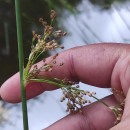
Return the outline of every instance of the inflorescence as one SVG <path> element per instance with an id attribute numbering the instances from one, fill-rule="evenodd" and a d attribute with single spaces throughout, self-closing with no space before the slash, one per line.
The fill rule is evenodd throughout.
<path id="1" fill-rule="evenodd" d="M 64 102 L 62 101 L 67 100 L 67 107 L 66 112 L 72 113 L 80 111 L 78 112 L 82 112 L 81 108 L 86 104 L 92 103 L 91 102 L 90 100 L 85 98 L 84 96 L 88 96 L 91 97 L 91 96 L 96 94 L 93 92 L 92 93 L 88 91 L 80 90 L 73 86 L 72 88 L 71 86 L 69 87 L 70 86 L 62 88 L 63 94 L 62 99 L 61 97 L 61 102 Z"/>
<path id="2" fill-rule="evenodd" d="M 24 80 L 25 86 L 30 82 L 43 82 L 55 85 L 56 86 L 60 87 L 63 93 L 63 95 L 61 99 L 61 102 L 65 101 L 66 99 L 67 103 L 67 107 L 66 111 L 70 113 L 79 112 L 77 111 L 82 112 L 81 108 L 86 104 L 88 104 L 92 102 L 90 100 L 85 98 L 85 96 L 91 97 L 95 99 L 103 104 L 109 108 L 115 115 L 118 122 L 121 120 L 122 112 L 123 109 L 119 108 L 121 107 L 108 106 L 107 104 L 95 97 L 96 92 L 92 92 L 81 90 L 79 88 L 79 83 L 67 80 L 68 79 L 60 79 L 53 77 L 55 78 L 44 77 L 39 75 L 41 71 L 48 72 L 49 72 L 53 71 L 53 67 L 55 67 L 56 63 L 56 59 L 58 55 L 59 54 L 55 54 L 52 58 L 51 61 L 47 62 L 46 63 L 46 59 L 43 59 L 43 64 L 40 68 L 36 65 L 34 65 L 39 57 L 46 52 L 59 48 L 64 49 L 64 47 L 58 44 L 57 40 L 55 39 L 60 38 L 66 35 L 66 32 L 59 30 L 55 31 L 54 27 L 53 29 L 53 24 L 54 20 L 56 17 L 56 12 L 53 10 L 52 9 L 50 14 L 51 22 L 49 25 L 43 18 L 38 19 L 40 20 L 38 21 L 42 24 L 43 28 L 43 34 L 40 35 L 38 34 L 34 31 L 31 33 L 33 34 L 31 50 L 28 60 L 28 62 L 25 68 L 24 73 Z M 60 63 L 59 67 L 60 66 L 64 65 L 64 63 Z M 51 39 L 49 38 L 52 37 Z"/>
<path id="3" fill-rule="evenodd" d="M 55 39 L 62 37 L 66 35 L 66 32 L 65 32 L 61 30 L 59 30 L 55 31 L 52 25 L 53 25 L 53 22 L 56 16 L 56 12 L 53 10 L 52 9 L 50 16 L 51 20 L 51 24 L 49 25 L 45 20 L 44 22 L 43 18 L 40 18 L 39 21 L 43 26 L 43 34 L 41 35 L 38 34 L 34 31 L 32 32 L 33 36 L 32 41 L 31 52 L 29 56 L 27 65 L 24 72 L 25 80 L 25 82 L 28 82 L 32 77 L 36 77 L 41 71 L 52 71 L 52 68 L 53 66 L 56 62 L 56 57 L 59 55 L 57 54 L 55 55 L 50 63 L 45 63 L 42 67 L 38 68 L 37 65 L 33 65 L 40 56 L 40 55 L 44 54 L 44 53 L 49 51 L 54 50 L 57 48 L 65 49 L 64 48 L 64 47 L 58 44 L 56 40 Z M 54 38 L 50 39 L 48 38 L 52 37 Z M 44 60 L 43 60 L 44 62 L 46 61 Z"/>

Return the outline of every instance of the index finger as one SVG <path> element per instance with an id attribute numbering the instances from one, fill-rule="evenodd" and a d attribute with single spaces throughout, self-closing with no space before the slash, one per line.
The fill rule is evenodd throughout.
<path id="1" fill-rule="evenodd" d="M 113 72 L 113 67 L 114 69 L 115 65 L 121 56 L 124 49 L 128 47 L 128 45 L 118 44 L 93 44 L 95 45 L 90 45 L 78 47 L 65 51 L 59 54 L 57 58 L 57 64 L 61 63 L 62 62 L 65 64 L 61 67 L 58 66 L 54 67 L 52 72 L 43 72 L 40 74 L 62 79 L 65 78 L 72 80 L 80 81 L 88 84 L 100 87 L 110 87 L 111 85 L 111 76 Z M 5 82 L 1 87 L 0 91 L 1 97 L 5 100 L 9 102 L 18 102 L 21 100 L 21 96 L 19 82 L 20 82 L 19 78 L 19 74 L 17 73 Z M 56 88 L 55 87 L 50 85 L 49 86 L 42 83 L 31 83 L 26 87 L 27 91 L 27 98 L 29 99 L 47 90 L 51 90 Z M 42 61 L 36 64 L 39 66 L 42 66 L 43 62 Z M 116 80 L 112 82 L 117 82 Z"/>

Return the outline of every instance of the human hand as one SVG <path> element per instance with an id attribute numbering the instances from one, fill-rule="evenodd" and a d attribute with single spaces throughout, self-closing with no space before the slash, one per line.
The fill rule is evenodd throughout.
<path id="1" fill-rule="evenodd" d="M 63 52 L 58 55 L 57 59 L 57 63 L 65 62 L 65 63 L 61 68 L 55 67 L 52 72 L 44 72 L 41 74 L 45 75 L 60 78 L 67 78 L 71 80 L 84 82 L 85 83 L 99 87 L 110 87 L 123 92 L 126 97 L 125 107 L 122 119 L 120 123 L 114 127 L 115 118 L 113 113 L 106 107 L 104 107 L 101 103 L 97 102 L 90 104 L 92 105 L 85 106 L 82 110 L 83 114 L 78 113 L 69 115 L 47 128 L 45 129 L 48 130 L 103 130 L 107 130 L 111 128 L 111 130 L 120 130 L 124 129 L 126 130 L 130 129 L 130 124 L 128 123 L 130 120 L 130 111 L 129 113 L 130 105 L 130 89 L 129 91 L 130 82 L 129 77 L 130 79 L 130 45 L 124 44 L 110 44 L 104 43 L 106 44 L 96 44 L 85 46 L 74 48 Z M 17 73 L 3 84 L 0 90 L 0 94 L 2 98 L 6 101 L 14 103 L 20 102 L 21 98 L 20 88 L 19 86 L 20 82 L 19 78 L 19 74 Z M 27 95 L 27 99 L 33 98 L 34 96 L 38 95 L 47 90 L 52 90 L 56 87 L 41 83 L 30 83 L 26 88 Z M 115 105 L 120 102 L 125 98 L 121 95 L 119 96 L 116 95 L 107 97 L 102 100 L 111 106 Z M 43 62 L 40 62 L 36 64 L 40 67 Z"/>

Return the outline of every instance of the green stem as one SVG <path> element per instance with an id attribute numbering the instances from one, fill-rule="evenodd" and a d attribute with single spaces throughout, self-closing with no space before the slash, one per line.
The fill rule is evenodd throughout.
<path id="1" fill-rule="evenodd" d="M 101 100 L 92 95 L 91 97 L 92 97 L 104 105 L 109 108 L 109 105 L 104 102 Z"/>
<path id="2" fill-rule="evenodd" d="M 44 79 L 30 79 L 30 81 L 37 82 L 42 82 L 52 84 L 61 88 L 66 86 L 61 84 L 60 84 L 50 80 Z"/>
<path id="3" fill-rule="evenodd" d="M 24 81 L 24 64 L 23 51 L 23 47 L 22 43 L 23 45 L 22 38 L 22 32 L 21 17 L 20 2 L 20 0 L 15 0 L 15 7 L 16 17 L 17 31 L 18 47 L 19 62 L 20 78 L 20 83 L 22 98 L 21 96 L 22 100 L 22 106 L 23 120 L 23 124 L 24 130 L 29 130 L 28 123 L 27 107 L 26 98 L 26 93 Z"/>
<path id="4" fill-rule="evenodd" d="M 54 20 L 54 18 L 53 20 L 52 18 L 50 26 L 51 25 L 52 27 Z"/>

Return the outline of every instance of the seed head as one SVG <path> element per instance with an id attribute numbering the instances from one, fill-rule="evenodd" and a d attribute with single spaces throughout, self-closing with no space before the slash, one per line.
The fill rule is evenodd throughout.
<path id="1" fill-rule="evenodd" d="M 39 22 L 43 23 L 42 22 L 44 21 L 43 18 L 39 18 Z"/>
<path id="2" fill-rule="evenodd" d="M 77 111 L 81 110 L 82 107 L 86 104 L 92 103 L 91 102 L 91 101 L 87 99 L 84 98 L 85 94 L 86 96 L 86 91 L 81 90 L 81 92 L 77 87 L 76 89 L 77 83 L 74 87 L 74 82 L 72 81 L 67 80 L 63 81 L 62 79 L 62 83 L 63 83 L 68 86 L 70 87 L 64 87 L 62 88 L 63 94 L 65 96 L 63 96 L 61 101 L 64 102 L 62 101 L 67 100 L 67 107 L 66 111 L 70 113 L 73 113 Z M 92 96 L 92 93 L 88 92 L 87 93 L 89 97 L 90 93 Z M 73 84 L 73 88 L 72 86 Z"/>
<path id="3" fill-rule="evenodd" d="M 53 31 L 53 27 L 49 25 L 46 25 L 44 30 L 44 34 L 46 34 L 50 35 L 52 32 Z"/>
<path id="4" fill-rule="evenodd" d="M 50 18 L 53 20 L 56 16 L 56 12 L 53 10 L 51 10 L 50 14 Z"/>

